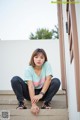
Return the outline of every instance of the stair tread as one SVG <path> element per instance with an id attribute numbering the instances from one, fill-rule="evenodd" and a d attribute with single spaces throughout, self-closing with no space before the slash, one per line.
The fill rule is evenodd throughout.
<path id="1" fill-rule="evenodd" d="M 32 114 L 30 110 L 31 105 L 30 101 L 25 100 L 25 104 L 27 105 L 28 109 L 24 110 L 17 110 L 16 108 L 18 104 L 18 102 L 14 93 L 12 90 L 0 90 L 0 111 L 5 110 L 9 111 L 10 113 L 10 120 L 22 120 L 22 119 L 26 120 L 27 117 L 27 120 L 36 120 L 34 119 L 41 120 L 45 120 L 43 119 L 50 120 L 68 120 L 68 111 L 66 107 L 66 92 L 62 90 L 59 90 L 55 96 L 53 98 L 51 102 L 52 109 L 40 109 L 40 112 L 37 117 Z M 39 101 L 39 104 L 38 102 L 39 107 L 41 106 L 42 102 L 43 101 Z M 0 116 L 1 118 L 1 113 Z"/>
<path id="2" fill-rule="evenodd" d="M 14 95 L 15 95 L 13 91 L 14 90 L 0 90 L 0 95 L 7 95 L 5 94 L 11 95 L 9 94 Z M 63 90 L 59 90 L 56 95 L 62 94 L 66 94 L 67 93 Z"/>
<path id="3" fill-rule="evenodd" d="M 18 120 L 45 120 L 43 119 L 50 120 L 68 120 L 68 110 L 66 109 L 56 109 L 58 110 L 54 109 L 40 109 L 40 111 L 38 115 L 33 115 L 30 110 L 31 109 L 23 110 L 10 109 L 10 110 L 7 111 L 10 113 L 9 119 L 10 117 L 10 120 L 15 120 L 13 119 Z M 0 116 L 1 118 L 1 113 Z"/>
<path id="4" fill-rule="evenodd" d="M 68 115 L 68 110 L 67 109 L 40 109 L 40 112 L 39 115 L 44 115 L 45 117 L 46 115 L 48 116 L 48 115 L 58 115 L 58 116 L 61 115 L 62 116 Z M 10 109 L 10 110 L 8 110 L 10 112 L 11 115 L 20 115 L 20 116 L 23 116 L 26 115 L 27 116 L 28 115 L 29 116 L 30 115 L 31 116 L 31 112 L 30 109 L 26 109 L 24 110 L 24 109 L 23 110 L 18 110 L 18 109 Z M 2 111 L 5 111 L 5 110 L 2 110 Z M 1 110 L 0 110 L 1 111 Z M 6 111 L 7 111 L 7 110 Z"/>
<path id="5" fill-rule="evenodd" d="M 0 91 L 1 92 L 0 97 L 0 110 L 3 109 L 13 109 L 17 107 L 18 106 L 18 102 L 16 98 L 16 95 L 12 92 L 14 91 L 10 91 L 8 95 L 7 92 L 1 91 L 3 92 Z M 66 95 L 61 92 L 63 91 L 59 91 L 59 94 L 56 94 L 53 98 L 51 102 L 51 107 L 55 109 L 61 109 L 59 108 L 63 109 L 66 108 Z M 25 100 L 25 103 L 28 108 L 32 107 L 31 106 L 31 105 L 30 101 Z M 38 106 L 41 107 L 42 103 L 42 101 L 39 101 Z M 4 93 L 4 94 L 1 93 L 5 92 Z"/>
<path id="6" fill-rule="evenodd" d="M 17 104 L 18 103 L 17 99 L 0 99 L 0 104 Z M 61 102 L 61 101 L 62 100 L 56 100 L 54 99 L 50 102 L 52 103 L 57 102 Z M 29 104 L 30 104 L 30 101 L 25 100 L 26 103 Z M 42 103 L 42 101 L 38 101 L 41 103 Z M 64 102 L 66 101 L 62 101 L 63 102 Z"/>
<path id="7" fill-rule="evenodd" d="M 51 106 L 54 108 L 66 108 L 66 103 L 65 99 L 61 99 L 54 97 L 52 101 L 51 102 Z M 14 105 L 12 106 L 17 105 L 18 105 L 18 103 L 17 99 L 0 99 L 0 107 L 2 104 L 5 108 L 7 104 L 7 106 L 12 105 L 10 106 Z M 31 103 L 30 101 L 25 100 L 25 104 L 29 107 L 30 107 Z M 39 101 L 38 105 L 41 106 L 42 102 L 43 101 Z"/>

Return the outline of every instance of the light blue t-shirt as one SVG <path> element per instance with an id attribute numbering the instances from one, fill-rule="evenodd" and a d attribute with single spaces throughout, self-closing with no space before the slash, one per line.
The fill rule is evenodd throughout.
<path id="1" fill-rule="evenodd" d="M 51 66 L 48 61 L 43 64 L 42 69 L 40 75 L 37 75 L 35 72 L 33 67 L 32 66 L 28 66 L 25 70 L 25 73 L 24 80 L 27 84 L 27 81 L 32 81 L 34 85 L 35 89 L 39 89 L 43 87 L 41 86 L 43 86 L 47 76 L 51 75 L 52 77 L 53 75 Z"/>

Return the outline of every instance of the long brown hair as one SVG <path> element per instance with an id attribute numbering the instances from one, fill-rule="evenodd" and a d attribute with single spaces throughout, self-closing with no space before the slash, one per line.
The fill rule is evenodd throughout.
<path id="1" fill-rule="evenodd" d="M 43 49 L 37 48 L 32 54 L 29 64 L 30 65 L 34 67 L 35 65 L 34 60 L 34 56 L 39 55 L 37 54 L 42 53 L 44 55 L 45 59 L 44 64 L 47 60 L 47 56 L 46 53 Z"/>

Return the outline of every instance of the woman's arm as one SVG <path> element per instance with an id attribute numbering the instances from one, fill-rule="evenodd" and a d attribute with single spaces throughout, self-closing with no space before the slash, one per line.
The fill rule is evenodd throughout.
<path id="1" fill-rule="evenodd" d="M 32 81 L 28 81 L 28 85 L 29 93 L 31 101 L 32 104 L 32 100 L 35 95 L 34 86 Z"/>
<path id="2" fill-rule="evenodd" d="M 46 77 L 46 80 L 41 91 L 44 95 L 48 89 L 51 82 L 51 80 L 52 76 L 50 75 Z"/>
<path id="3" fill-rule="evenodd" d="M 31 112 L 36 115 L 38 114 L 40 110 L 38 106 L 36 105 L 37 104 L 32 102 L 35 95 L 34 86 L 32 81 L 28 81 L 28 85 L 29 93 L 31 101 L 31 106 L 32 104 L 31 108 Z"/>

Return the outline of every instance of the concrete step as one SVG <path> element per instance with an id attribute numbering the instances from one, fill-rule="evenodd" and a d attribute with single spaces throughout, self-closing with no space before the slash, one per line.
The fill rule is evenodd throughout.
<path id="1" fill-rule="evenodd" d="M 53 98 L 51 102 L 51 105 L 53 109 L 40 109 L 40 113 L 36 116 L 31 113 L 30 108 L 31 106 L 30 101 L 25 100 L 25 105 L 29 108 L 25 110 L 17 110 L 16 108 L 18 104 L 18 102 L 15 95 L 13 91 L 9 90 L 6 90 L 2 91 L 4 90 L 0 91 L 0 120 L 2 120 L 2 112 L 6 113 L 5 112 L 5 111 L 9 113 L 10 113 L 10 120 L 68 120 L 68 111 L 66 107 L 66 95 L 65 91 L 60 91 L 62 90 L 58 91 L 58 92 Z M 40 101 L 39 100 L 38 106 L 41 107 L 42 102 Z"/>
<path id="2" fill-rule="evenodd" d="M 13 91 L 8 91 L 10 90 L 6 91 L 0 91 L 0 110 L 3 109 L 15 109 L 17 107 L 18 103 L 18 102 L 15 95 Z M 51 105 L 53 109 L 62 109 L 66 108 L 66 98 L 65 91 L 60 90 L 53 98 L 51 102 Z M 25 99 L 25 104 L 29 109 L 31 106 L 30 101 L 26 101 Z M 42 103 L 43 102 L 39 102 L 38 105 L 40 107 Z"/>
<path id="3" fill-rule="evenodd" d="M 1 100 L 0 98 L 0 109 L 13 109 L 17 107 L 18 106 L 18 102 L 15 98 L 15 100 L 11 99 L 7 100 Z M 53 109 L 62 109 L 66 108 L 66 103 L 67 102 L 63 101 L 63 98 L 62 101 L 56 98 L 57 99 L 53 99 L 51 102 L 51 105 Z M 26 101 L 25 99 L 25 104 L 29 109 L 31 106 L 31 105 L 30 101 Z M 39 101 L 38 106 L 40 107 L 42 103 L 42 101 Z"/>
<path id="4" fill-rule="evenodd" d="M 10 98 L 15 99 L 16 97 L 13 91 L 11 90 L 0 90 L 0 98 L 5 99 L 5 98 L 8 99 Z M 61 90 L 59 90 L 56 95 L 65 95 L 66 94 L 65 91 Z"/>
<path id="5" fill-rule="evenodd" d="M 6 94 L 10 95 L 14 95 L 14 94 L 13 90 L 0 90 L 0 95 L 8 95 Z M 57 95 L 64 94 L 65 94 L 67 93 L 63 90 L 59 90 L 57 93 Z"/>
<path id="6" fill-rule="evenodd" d="M 10 113 L 10 120 L 68 120 L 68 113 L 67 109 L 51 109 L 43 110 L 41 109 L 39 114 L 37 116 L 33 115 L 30 111 L 30 109 L 26 109 L 28 110 L 9 110 L 8 113 Z M 0 117 L 2 118 L 1 114 L 2 112 L 1 110 L 0 112 Z"/>

